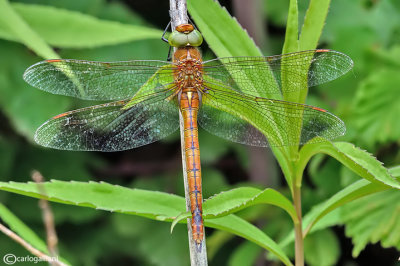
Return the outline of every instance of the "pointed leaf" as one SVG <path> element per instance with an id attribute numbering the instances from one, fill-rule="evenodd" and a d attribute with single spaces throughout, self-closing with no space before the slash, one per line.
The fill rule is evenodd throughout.
<path id="1" fill-rule="evenodd" d="M 238 211 L 245 208 L 258 204 L 269 204 L 277 206 L 285 210 L 291 217 L 294 222 L 297 222 L 297 218 L 295 210 L 292 203 L 280 193 L 272 189 L 261 190 L 256 188 L 245 187 L 235 189 L 220 193 L 208 199 L 204 204 L 204 218 L 210 218 L 224 216 Z"/>
<path id="2" fill-rule="evenodd" d="M 378 184 L 389 186 L 400 189 L 400 181 L 394 178 L 389 174 L 387 169 L 377 159 L 367 152 L 356 147 L 352 144 L 343 142 L 337 142 L 333 143 L 325 140 L 317 144 L 304 145 L 300 152 L 300 159 L 297 165 L 297 171 L 296 176 L 301 176 L 307 163 L 312 156 L 318 153 L 324 153 L 333 157 L 349 169 L 368 181 Z"/>
<path id="3" fill-rule="evenodd" d="M 400 133 L 400 127 L 398 120 L 400 113 L 400 100 L 398 96 L 398 84 L 400 83 L 399 68 L 391 68 L 385 67 L 374 72 L 361 82 L 357 89 L 357 93 L 355 99 L 355 122 L 361 139 L 367 144 L 372 146 L 376 143 L 385 143 L 391 141 L 398 141 Z M 400 60 L 400 47 L 398 47 L 397 56 L 394 52 L 387 54 L 397 59 L 396 61 Z"/>
<path id="4" fill-rule="evenodd" d="M 286 27 L 285 40 L 282 53 L 284 54 L 299 51 L 298 34 L 298 5 L 297 0 L 290 0 L 289 4 L 289 8 L 287 22 Z"/>
<path id="5" fill-rule="evenodd" d="M 53 46 L 64 48 L 91 48 L 122 43 L 139 40 L 148 39 L 160 39 L 163 31 L 143 26 L 129 25 L 111 21 L 101 20 L 94 17 L 73 11 L 47 6 L 18 3 L 14 3 L 12 6 L 18 14 L 44 41 Z M 15 34 L 10 28 L 4 27 L 0 23 L 0 38 L 21 42 L 21 36 Z"/>
<path id="6" fill-rule="evenodd" d="M 9 182 L 0 182 L 0 189 L 6 191 L 37 198 L 43 197 L 50 201 L 73 205 L 88 207 L 109 211 L 133 214 L 150 218 L 157 220 L 171 220 L 179 214 L 185 211 L 185 202 L 184 198 L 171 194 L 160 192 L 156 192 L 138 189 L 131 189 L 102 182 L 99 183 L 95 182 L 77 182 L 73 181 L 69 182 L 53 180 L 50 182 L 45 182 L 44 185 L 47 196 L 41 196 L 37 189 L 37 185 L 32 182 L 25 183 Z"/>
<path id="7" fill-rule="evenodd" d="M 272 189 L 261 190 L 256 188 L 248 187 L 243 187 L 234 189 L 220 193 L 206 200 L 203 206 L 203 219 L 212 219 L 225 216 L 239 211 L 246 208 L 259 204 L 270 204 L 281 208 L 287 212 L 291 217 L 294 223 L 298 222 L 295 210 L 292 203 L 280 193 Z M 170 230 L 180 221 L 191 216 L 190 212 L 179 214 L 174 220 Z"/>
<path id="8" fill-rule="evenodd" d="M 191 216 L 190 212 L 184 212 L 180 214 L 173 220 L 173 222 L 171 224 L 170 232 L 172 233 L 174 228 L 176 225 L 177 224 L 183 220 L 191 217 Z"/>
<path id="9" fill-rule="evenodd" d="M 142 216 L 152 219 L 166 221 L 170 221 L 185 210 L 185 202 L 184 198 L 170 194 L 159 192 L 155 192 L 137 189 L 131 189 L 102 182 L 101 183 L 93 182 L 86 183 L 82 182 L 68 182 L 52 180 L 43 184 L 47 194 L 44 196 L 39 194 L 36 183 L 0 182 L 0 190 L 6 191 L 37 198 L 44 198 L 50 201 L 79 206 Z M 224 230 L 245 238 L 259 245 L 275 254 L 278 257 L 287 265 L 292 265 L 290 261 L 278 245 L 260 230 L 250 223 L 234 215 L 231 215 L 220 218 L 205 220 L 205 225 L 214 228 Z"/>
<path id="10" fill-rule="evenodd" d="M 187 4 L 191 16 L 195 21 L 202 33 L 209 46 L 214 52 L 219 57 L 246 56 L 260 56 L 262 55 L 260 51 L 244 29 L 240 25 L 235 18 L 231 17 L 227 10 L 216 1 L 210 0 L 197 1 L 195 0 L 189 0 Z"/>
<path id="11" fill-rule="evenodd" d="M 328 12 L 329 7 L 330 3 L 330 0 L 311 0 L 308 8 L 306 14 L 302 28 L 300 36 L 299 41 L 300 50 L 311 50 L 316 48 L 323 29 Z"/>
<path id="12" fill-rule="evenodd" d="M 341 220 L 345 225 L 345 229 L 346 236 L 351 237 L 354 245 L 352 254 L 356 258 L 368 243 L 376 243 L 380 241 L 381 245 L 386 248 L 393 247 L 400 249 L 400 193 L 396 189 L 392 189 L 383 192 L 368 196 L 353 202 L 341 208 Z"/>
<path id="13" fill-rule="evenodd" d="M 390 187 L 382 184 L 372 183 L 366 180 L 359 180 L 341 190 L 334 195 L 329 199 L 313 207 L 311 211 L 306 214 L 303 219 L 303 233 L 305 237 L 310 231 L 314 227 L 319 230 L 338 223 L 341 219 L 337 212 L 333 213 L 332 211 L 345 204 L 353 201 L 359 198 L 379 192 L 391 189 Z M 284 247 L 294 241 L 294 232 L 292 231 L 280 242 L 280 246 Z M 334 214 L 334 217 L 328 221 L 325 221 L 324 225 L 321 227 L 319 221 L 323 222 L 320 220 L 328 214 Z M 397 171 L 398 167 L 391 169 L 390 174 L 396 174 L 396 178 L 400 176 L 400 171 Z"/>

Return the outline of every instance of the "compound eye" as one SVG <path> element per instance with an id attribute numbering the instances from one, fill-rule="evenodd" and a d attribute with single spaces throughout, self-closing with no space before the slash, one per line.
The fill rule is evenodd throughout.
<path id="1" fill-rule="evenodd" d="M 168 40 L 169 44 L 174 47 L 182 47 L 188 45 L 188 36 L 184 33 L 179 32 L 177 31 L 173 31 L 169 37 Z"/>
<path id="2" fill-rule="evenodd" d="M 201 34 L 198 30 L 194 30 L 187 35 L 189 44 L 192 46 L 200 46 L 203 41 L 203 38 Z"/>

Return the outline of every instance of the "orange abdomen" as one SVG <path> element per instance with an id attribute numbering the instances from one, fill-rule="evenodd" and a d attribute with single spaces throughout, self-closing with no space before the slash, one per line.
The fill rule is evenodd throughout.
<path id="1" fill-rule="evenodd" d="M 189 189 L 191 207 L 192 219 L 191 223 L 193 238 L 197 245 L 200 247 L 204 236 L 204 231 L 202 213 L 202 195 L 200 155 L 198 136 L 197 116 L 199 105 L 199 99 L 198 92 L 191 89 L 192 88 L 186 89 L 184 88 L 181 95 L 180 102 L 180 107 L 184 122 L 184 137 L 185 149 L 186 167 Z"/>

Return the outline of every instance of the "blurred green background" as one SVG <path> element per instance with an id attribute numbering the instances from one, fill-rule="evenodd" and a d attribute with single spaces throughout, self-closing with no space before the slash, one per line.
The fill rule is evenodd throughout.
<path id="1" fill-rule="evenodd" d="M 0 180 L 27 182 L 33 169 L 39 170 L 47 180 L 96 180 L 131 187 L 162 191 L 183 195 L 183 188 L 179 134 L 175 134 L 162 141 L 125 152 L 109 153 L 56 151 L 37 146 L 33 140 L 34 131 L 47 119 L 62 112 L 91 104 L 64 96 L 53 95 L 34 89 L 23 81 L 22 74 L 26 68 L 42 59 L 25 46 L 13 40 L 6 32 L 4 23 L 0 20 Z M 340 117 L 347 124 L 347 135 L 341 139 L 351 142 L 373 154 L 388 167 L 398 165 L 400 161 L 399 145 L 400 127 L 400 0 L 333 0 L 330 9 L 319 47 L 337 50 L 350 56 L 356 62 L 353 71 L 337 80 L 310 90 L 307 103 L 326 109 Z M 42 0 L 11 1 L 13 8 L 25 19 L 37 24 L 31 26 L 43 25 L 41 35 L 54 29 L 45 16 L 33 17 L 27 5 L 35 4 L 74 12 L 77 21 L 67 20 L 58 28 L 61 38 L 67 30 L 69 40 L 57 39 L 50 43 L 62 58 L 69 58 L 104 61 L 140 59 L 167 59 L 168 45 L 160 40 L 161 34 L 169 20 L 168 1 Z M 136 217 L 52 203 L 59 240 L 60 254 L 75 265 L 187 265 L 189 261 L 186 226 L 180 224 L 170 235 L 169 224 Z M 373 233 L 373 226 L 399 221 L 400 194 L 390 191 L 366 197 L 340 208 L 340 224 L 310 235 L 305 242 L 306 262 L 310 265 L 396 265 L 400 247 L 400 239 L 389 239 Z M 248 185 L 262 187 L 273 187 L 289 194 L 279 169 L 268 150 L 237 145 L 200 131 L 200 141 L 204 182 L 203 190 L 204 198 L 237 186 Z M 245 1 L 219 1 L 249 32 L 266 55 L 280 54 L 283 46 L 288 6 L 288 0 Z M 332 159 L 317 155 L 308 168 L 303 189 L 303 213 L 307 213 L 311 206 L 326 199 L 358 178 Z M 274 261 L 265 262 L 265 253 L 258 248 L 226 233 L 207 230 L 210 265 L 277 265 Z M 285 214 L 273 207 L 254 207 L 239 214 L 262 228 L 275 240 L 282 239 L 291 228 L 291 222 Z M 0 201 L 41 236 L 45 236 L 41 215 L 36 200 L 0 191 Z M 156 37 L 135 40 L 135 36 L 109 35 L 112 29 L 103 28 L 101 22 L 113 21 L 127 25 L 138 25 L 153 28 Z M 96 38 L 86 43 L 79 42 L 86 36 L 81 36 L 80 13 L 99 19 Z M 0 233 L 0 257 L 4 254 L 26 255 L 27 251 Z M 300 17 L 302 21 L 309 2 L 299 0 Z M 213 54 L 204 43 L 202 50 L 205 58 L 212 58 Z M 369 219 L 359 219 L 368 215 Z"/>

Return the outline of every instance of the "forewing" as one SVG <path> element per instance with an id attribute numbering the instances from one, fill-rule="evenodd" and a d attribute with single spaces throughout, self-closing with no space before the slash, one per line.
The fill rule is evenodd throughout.
<path id="1" fill-rule="evenodd" d="M 154 142 L 161 139 L 174 132 L 179 126 L 179 122 L 178 109 L 174 103 L 167 98 L 171 92 L 158 93 L 126 109 L 124 108 L 129 100 L 116 102 L 89 107 L 68 112 L 59 115 L 49 120 L 40 127 L 36 132 L 35 139 L 38 144 L 48 147 L 65 150 L 102 151 L 108 152 L 125 150 L 134 148 Z"/>
<path id="2" fill-rule="evenodd" d="M 29 67 L 25 72 L 23 76 L 26 82 L 35 87 L 48 92 L 56 94 L 66 95 L 88 100 L 123 100 L 134 96 L 138 89 L 147 82 L 151 82 L 150 86 L 157 87 L 162 87 L 167 85 L 173 83 L 173 65 L 169 62 L 150 60 L 141 60 L 114 62 L 98 62 L 68 59 L 56 59 L 43 61 Z"/>
<path id="3" fill-rule="evenodd" d="M 279 94 L 283 92 L 290 92 L 297 91 L 305 88 L 304 83 L 304 76 L 308 79 L 308 86 L 313 86 L 331 81 L 348 72 L 353 67 L 353 62 L 350 57 L 342 53 L 336 51 L 324 49 L 320 49 L 266 57 L 229 57 L 216 59 L 204 62 L 204 79 L 208 82 L 212 82 L 222 86 L 232 87 L 236 90 L 251 94 L 258 96 L 265 94 Z M 287 86 L 282 87 L 282 73 L 287 77 Z"/>
<path id="4" fill-rule="evenodd" d="M 200 125 L 205 129 L 211 133 L 234 142 L 255 146 L 285 146 L 298 145 L 315 142 L 314 138 L 319 136 L 328 139 L 333 139 L 343 135 L 345 132 L 345 125 L 339 118 L 325 110 L 315 107 L 301 104 L 258 97 L 243 94 L 214 87 L 209 84 L 204 84 L 208 88 L 207 93 L 202 94 L 202 100 L 203 104 L 200 110 L 198 120 Z"/>

